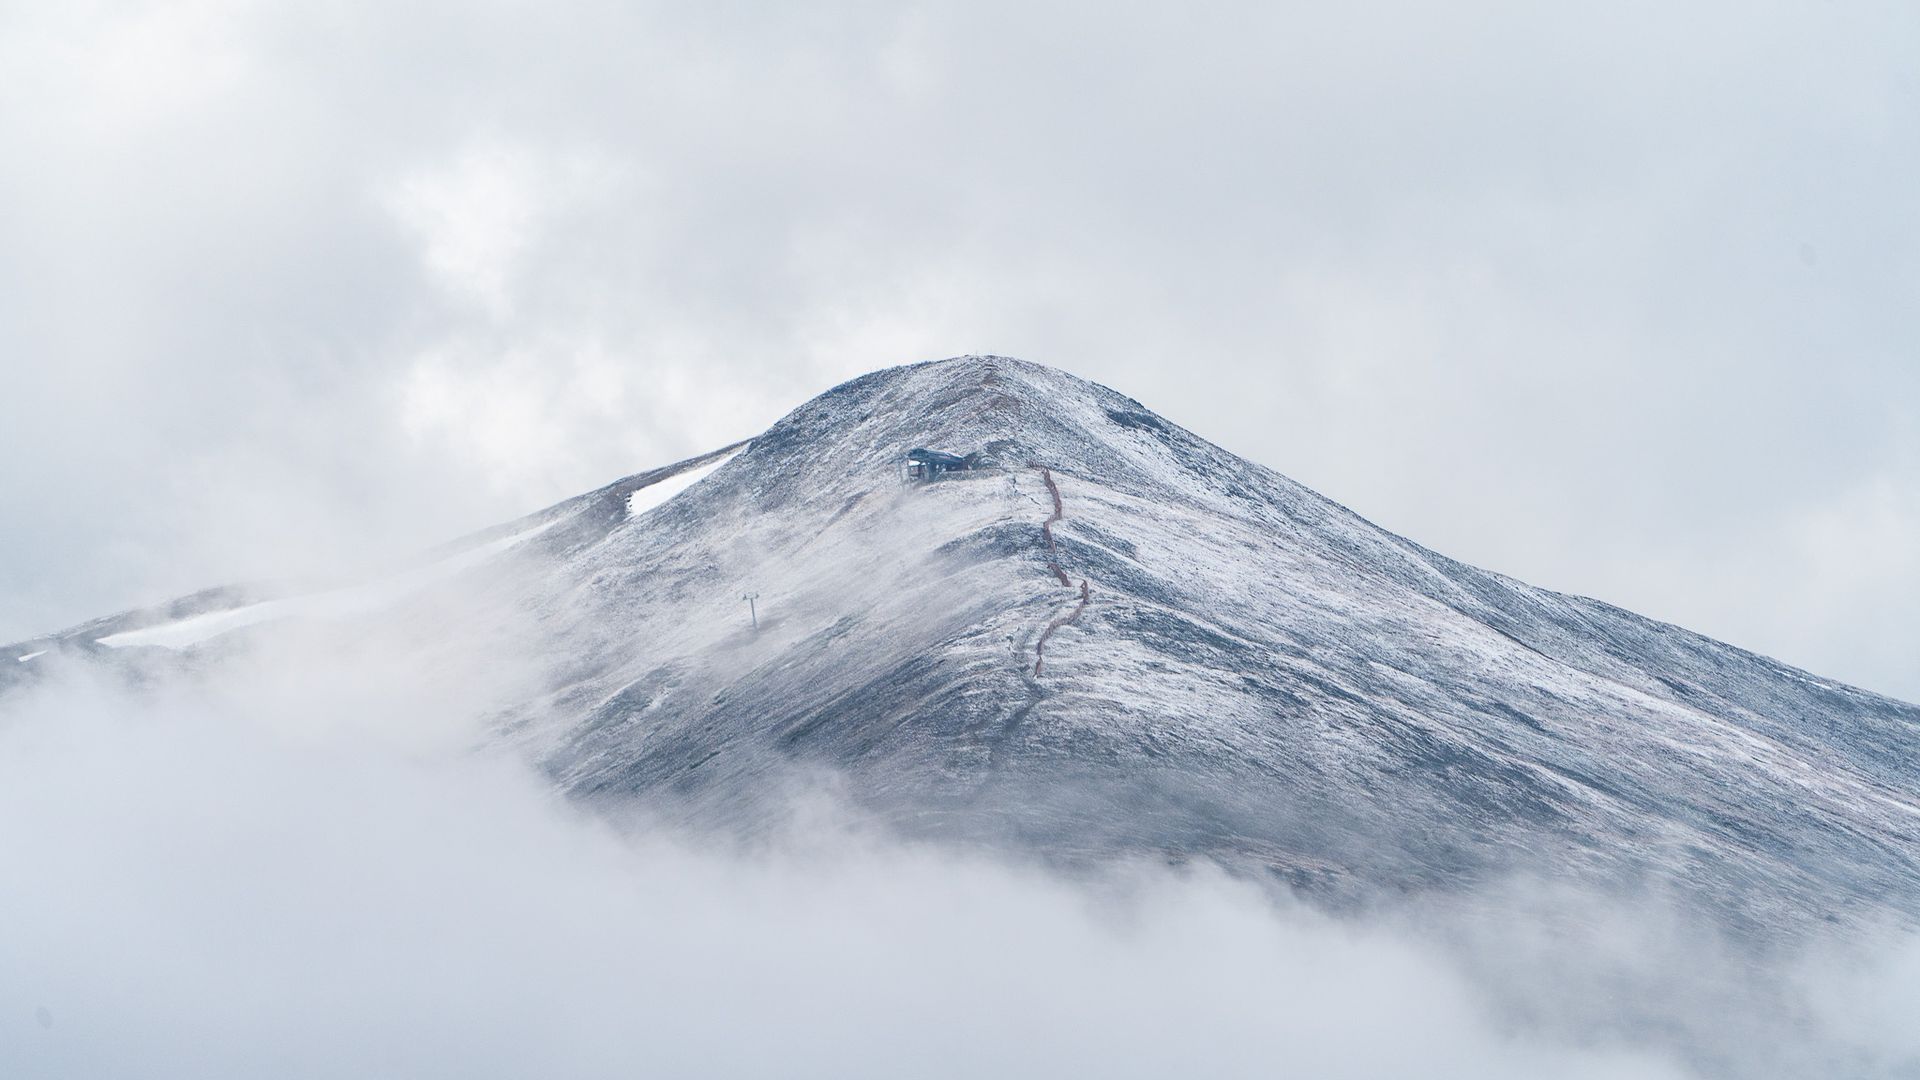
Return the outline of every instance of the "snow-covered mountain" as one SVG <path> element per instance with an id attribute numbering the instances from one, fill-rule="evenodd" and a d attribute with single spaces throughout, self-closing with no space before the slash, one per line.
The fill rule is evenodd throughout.
<path id="1" fill-rule="evenodd" d="M 1002 357 L 967 357 L 870 373 L 813 399 L 749 442 L 625 480 L 451 546 L 377 580 L 307 591 L 220 589 L 0 650 L 0 688 L 31 680 L 54 659 L 80 657 L 147 674 L 215 668 L 234 655 L 321 634 L 363 659 L 464 673 L 475 649 L 516 657 L 516 672 L 473 692 L 495 738 L 517 744 L 574 797 L 613 812 L 636 806 L 716 827 L 753 829 L 776 810 L 797 775 L 827 775 L 854 804 L 905 834 L 1010 846 L 1069 861 L 1129 855 L 1212 860 L 1339 903 L 1460 887 L 1511 872 L 1544 872 L 1592 886 L 1655 880 L 1679 888 L 1738 925 L 1778 930 L 1901 914 L 1920 897 L 1920 710 L 1593 600 L 1549 592 L 1447 558 L 1385 531 L 1271 470 L 1229 454 L 1114 391 L 1044 367 Z M 972 456 L 972 468 L 921 481 L 905 475 L 912 448 Z"/>

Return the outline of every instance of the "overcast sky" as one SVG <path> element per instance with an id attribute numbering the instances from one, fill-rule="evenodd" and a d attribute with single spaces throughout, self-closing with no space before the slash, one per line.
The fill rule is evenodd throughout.
<path id="1" fill-rule="evenodd" d="M 969 352 L 1016 354 L 1101 381 L 1433 548 L 1547 586 L 1593 595 L 1913 701 L 1920 687 L 1920 9 L 1909 3 L 1794 3 L 1033 5 L 980 3 L 649 6 L 637 3 L 32 5 L 0 1 L 0 641 L 223 581 L 340 568 L 425 545 L 755 432 L 810 395 L 867 369 Z"/>

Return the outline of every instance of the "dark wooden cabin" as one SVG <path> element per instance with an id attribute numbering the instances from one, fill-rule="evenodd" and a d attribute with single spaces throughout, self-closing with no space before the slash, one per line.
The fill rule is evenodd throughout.
<path id="1" fill-rule="evenodd" d="M 969 470 L 972 466 L 971 458 L 923 448 L 914 448 L 907 453 L 907 477 L 912 480 L 931 481 L 946 473 Z"/>

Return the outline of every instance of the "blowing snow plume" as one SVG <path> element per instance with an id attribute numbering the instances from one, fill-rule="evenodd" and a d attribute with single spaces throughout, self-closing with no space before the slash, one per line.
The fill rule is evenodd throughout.
<path id="1" fill-rule="evenodd" d="M 1590 600 L 1551 593 L 1455 562 L 1378 528 L 1272 471 L 1230 455 L 1115 391 L 1006 357 L 968 357 L 879 372 L 837 387 L 736 447 L 609 486 L 444 552 L 487 553 L 373 605 L 233 619 L 210 637 L 166 629 L 272 600 L 221 590 L 16 646 L 11 701 L 36 700 L 64 668 L 135 674 L 142 693 L 216 693 L 250 671 L 255 690 L 318 664 L 385 701 L 384 671 L 461 689 L 451 743 L 532 766 L 575 805 L 648 838 L 696 836 L 762 866 L 794 826 L 795 797 L 825 778 L 843 815 L 910 853 L 961 847 L 1005 881 L 1001 857 L 1099 882 L 1117 866 L 1216 866 L 1239 904 L 1255 893 L 1421 933 L 1461 961 L 1462 1009 L 1676 1061 L 1751 1073 L 1753 1044 L 1724 1017 L 1808 1017 L 1811 992 L 1784 974 L 1905 922 L 1916 901 L 1918 710 Z M 906 453 L 938 446 L 972 464 L 918 482 L 902 479 Z M 396 690 L 383 730 L 427 723 L 437 691 Z M 1810 1035 L 1805 1053 L 1765 1061 L 1868 1062 L 1877 1051 Z M 709 465 L 705 478 L 641 514 L 631 512 L 636 491 Z M 1675 926 L 1692 974 L 1659 958 L 1672 945 L 1612 927 Z M 1012 912 L 1066 887 L 1045 876 L 998 893 Z M 1492 912 L 1531 912 L 1503 935 L 1481 929 Z M 1045 1033 L 981 1036 L 989 1047 L 1043 1044 Z M 1306 915 L 1312 940 L 1349 931 Z M 1289 1009 L 1280 986 L 1255 995 Z M 1541 971 L 1567 972 L 1548 994 Z"/>

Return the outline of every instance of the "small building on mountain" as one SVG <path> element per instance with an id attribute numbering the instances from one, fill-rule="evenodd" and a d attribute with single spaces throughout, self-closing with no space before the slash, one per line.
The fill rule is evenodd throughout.
<path id="1" fill-rule="evenodd" d="M 974 465 L 974 455 L 963 456 L 922 448 L 915 448 L 908 451 L 905 472 L 907 480 L 930 481 L 948 473 L 971 470 Z"/>

